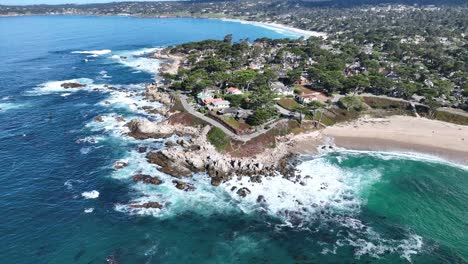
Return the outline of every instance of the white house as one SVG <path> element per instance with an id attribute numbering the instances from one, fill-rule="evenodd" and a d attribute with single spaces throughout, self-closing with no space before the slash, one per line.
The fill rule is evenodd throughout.
<path id="1" fill-rule="evenodd" d="M 294 94 L 294 90 L 291 88 L 285 87 L 281 87 L 283 88 L 278 88 L 274 89 L 273 93 L 274 92 L 276 95 L 289 96 L 295 95 Z"/>
<path id="2" fill-rule="evenodd" d="M 225 100 L 218 100 L 220 101 L 215 101 L 208 104 L 207 106 L 210 111 L 213 111 L 228 108 L 230 107 L 230 102 Z"/>

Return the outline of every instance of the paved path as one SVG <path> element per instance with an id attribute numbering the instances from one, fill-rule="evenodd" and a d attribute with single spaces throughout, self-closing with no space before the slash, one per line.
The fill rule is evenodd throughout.
<path id="1" fill-rule="evenodd" d="M 209 117 L 208 117 L 197 111 L 187 102 L 187 96 L 183 94 L 179 96 L 181 103 L 185 110 L 196 117 L 201 119 L 214 126 L 219 128 L 228 135 L 234 139 L 241 141 L 246 142 L 250 140 L 267 132 L 279 124 L 289 120 L 283 119 L 279 120 L 269 125 L 269 129 L 258 128 L 256 132 L 246 135 L 238 135 L 234 133 L 223 125 L 217 121 Z"/>

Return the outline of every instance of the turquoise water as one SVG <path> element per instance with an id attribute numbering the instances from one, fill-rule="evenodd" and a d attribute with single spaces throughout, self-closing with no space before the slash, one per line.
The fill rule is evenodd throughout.
<path id="1" fill-rule="evenodd" d="M 468 256 L 468 172 L 466 168 L 426 157 L 385 153 L 344 151 L 325 154 L 319 157 L 305 157 L 299 166 L 304 184 L 293 183 L 280 177 L 265 179 L 262 184 L 253 184 L 244 179 L 213 188 L 205 175 L 196 175 L 190 180 L 198 189 L 192 193 L 180 192 L 171 183 L 171 178 L 146 163 L 144 155 L 135 150 L 141 143 L 158 150 L 165 143 L 161 140 L 135 141 L 123 135 L 126 130 L 114 117 L 121 116 L 127 120 L 148 114 L 138 108 L 146 104 L 136 95 L 127 98 L 127 90 L 142 90 L 140 83 L 151 81 L 158 62 L 145 58 L 145 53 L 153 48 L 209 38 L 219 39 L 231 32 L 235 38 L 282 37 L 279 33 L 248 25 L 212 20 L 178 19 L 142 19 L 122 17 L 74 17 L 54 16 L 0 18 L 0 161 L 0 216 L 0 263 L 104 263 L 109 256 L 122 263 L 466 263 Z M 165 183 L 156 187 L 132 183 L 131 176 L 138 171 L 162 177 Z M 129 210 L 127 203 L 159 200 L 167 204 L 164 210 Z M 87 89 L 65 90 L 59 86 L 68 80 L 89 84 Z M 253 193 L 242 199 L 230 191 L 232 186 L 247 186 Z M 116 160 L 129 160 L 130 166 L 115 172 L 112 167 Z M 121 90 L 109 92 L 93 91 L 107 83 Z M 267 202 L 260 204 L 256 202 L 258 195 L 263 195 Z M 97 115 L 103 116 L 103 123 L 93 121 Z"/>

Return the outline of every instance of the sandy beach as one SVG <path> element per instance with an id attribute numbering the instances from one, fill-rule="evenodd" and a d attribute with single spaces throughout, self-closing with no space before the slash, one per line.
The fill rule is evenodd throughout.
<path id="1" fill-rule="evenodd" d="M 349 123 L 328 127 L 321 132 L 321 140 L 330 139 L 339 147 L 357 150 L 391 151 L 424 153 L 453 161 L 461 164 L 468 165 L 468 127 L 435 120 L 405 116 L 393 116 L 386 118 L 361 118 L 355 121 Z"/>
<path id="2" fill-rule="evenodd" d="M 251 21 L 236 19 L 231 19 L 223 18 L 222 21 L 235 22 L 244 24 L 248 24 L 265 28 L 281 33 L 292 33 L 296 35 L 303 36 L 307 38 L 310 37 L 320 37 L 326 39 L 328 34 L 321 32 L 304 30 L 288 26 L 282 24 L 274 23 L 263 22 Z"/>

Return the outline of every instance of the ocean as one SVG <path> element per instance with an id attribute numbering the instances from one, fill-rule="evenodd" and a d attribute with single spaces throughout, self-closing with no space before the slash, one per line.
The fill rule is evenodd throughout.
<path id="1" fill-rule="evenodd" d="M 227 34 L 233 34 L 235 39 L 298 37 L 292 33 L 233 22 L 203 19 L 161 19 L 118 17 L 67 16 L 0 17 L 0 263 L 218 263 L 468 263 L 468 168 L 430 156 L 411 154 L 342 150 L 302 157 L 298 168 L 303 178 L 301 185 L 279 177 L 267 178 L 260 184 L 252 184 L 245 178 L 213 187 L 206 175 L 196 174 L 189 180 L 198 188 L 192 192 L 177 191 L 170 178 L 146 162 L 144 153 L 138 153 L 137 146 L 144 144 L 153 149 L 162 149 L 165 140 L 134 140 L 125 135 L 126 129 L 120 117 L 128 121 L 135 117 L 148 116 L 140 107 L 147 105 L 158 107 L 157 103 L 144 102 L 138 95 L 143 83 L 151 82 L 159 62 L 145 56 L 155 48 L 204 39 L 221 39 Z M 165 182 L 159 187 L 132 182 L 131 177 L 138 172 L 159 176 Z M 165 201 L 164 209 L 130 209 L 129 202 Z M 252 193 L 243 199 L 230 190 L 234 186 L 248 187 Z M 87 84 L 85 89 L 64 89 L 61 84 L 71 81 Z M 120 160 L 128 161 L 130 166 L 114 171 L 113 164 Z M 118 88 L 110 91 L 103 89 L 106 84 Z M 265 202 L 257 203 L 258 195 L 264 195 Z M 96 122 L 95 116 L 101 116 L 104 122 Z M 162 117 L 150 116 L 153 121 Z"/>

